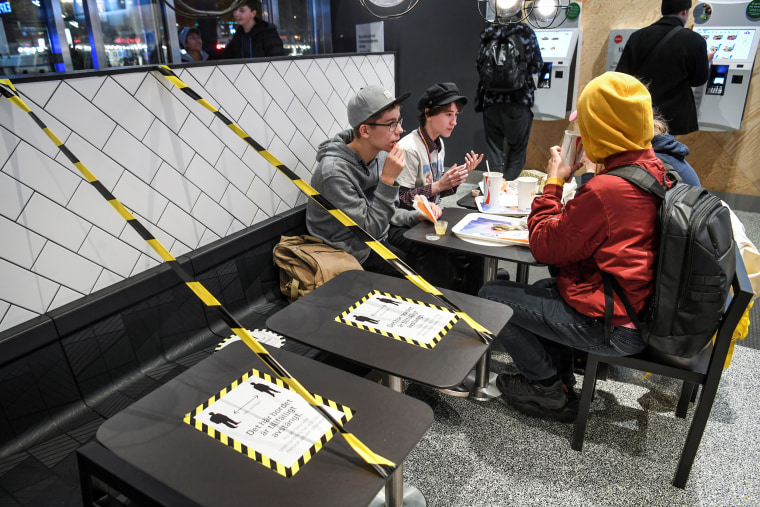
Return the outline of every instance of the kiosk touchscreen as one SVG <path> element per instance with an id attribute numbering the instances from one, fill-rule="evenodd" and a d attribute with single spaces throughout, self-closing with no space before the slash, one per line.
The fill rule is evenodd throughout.
<path id="1" fill-rule="evenodd" d="M 698 119 L 701 130 L 734 130 L 740 128 L 747 95 L 760 33 L 760 27 L 716 27 L 712 28 L 695 27 L 695 31 L 706 39 L 708 52 L 715 52 L 710 68 L 708 80 L 702 92 L 698 107 Z"/>
<path id="2" fill-rule="evenodd" d="M 543 66 L 537 76 L 535 100 L 533 108 L 534 118 L 538 120 L 558 120 L 563 119 L 575 109 L 576 95 L 578 80 L 577 63 L 579 59 L 578 50 L 580 46 L 581 30 L 576 28 L 555 29 L 535 29 L 536 34 L 543 61 Z"/>
<path id="3" fill-rule="evenodd" d="M 755 58 L 760 38 L 760 20 L 749 16 L 748 1 L 714 1 L 707 3 L 698 3 L 694 10 L 695 25 L 693 30 L 705 39 L 708 52 L 714 52 L 706 85 L 694 90 L 700 130 L 715 131 L 726 131 L 739 129 L 741 125 Z"/>

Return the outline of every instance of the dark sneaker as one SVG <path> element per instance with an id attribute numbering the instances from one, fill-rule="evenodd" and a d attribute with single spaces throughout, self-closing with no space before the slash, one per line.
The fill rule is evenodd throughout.
<path id="1" fill-rule="evenodd" d="M 562 385 L 567 400 L 566 409 L 577 415 L 580 400 L 580 396 L 576 392 L 572 386 L 568 386 L 565 384 Z"/>
<path id="2" fill-rule="evenodd" d="M 549 411 L 553 412 L 560 411 L 567 405 L 567 399 L 562 382 L 558 380 L 550 386 L 544 386 L 530 382 L 523 375 L 516 375 L 500 374 L 497 378 L 496 384 L 506 400 L 511 403 L 516 403 L 522 405 L 532 405 L 540 411 Z"/>
<path id="3" fill-rule="evenodd" d="M 460 385 L 448 388 L 441 388 L 437 390 L 442 393 L 450 396 L 459 397 L 467 397 L 470 395 L 470 391 L 464 383 L 460 384 Z"/>

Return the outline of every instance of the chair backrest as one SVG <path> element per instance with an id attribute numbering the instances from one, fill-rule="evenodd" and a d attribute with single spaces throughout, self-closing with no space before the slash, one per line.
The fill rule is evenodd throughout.
<path id="1" fill-rule="evenodd" d="M 692 357 L 672 356 L 649 347 L 635 357 L 678 368 L 687 369 L 702 374 L 706 373 L 714 361 L 723 363 L 728 353 L 734 330 L 742 317 L 753 295 L 748 276 L 738 249 L 736 249 L 736 271 L 732 281 L 733 295 L 730 295 L 726 303 L 714 343 L 710 343 L 700 352 Z"/>
<path id="2" fill-rule="evenodd" d="M 736 268 L 732 284 L 733 293 L 729 300 L 715 339 L 714 348 L 707 371 L 707 376 L 705 383 L 720 377 L 728 354 L 733 334 L 754 294 L 745 266 L 738 247 L 735 251 L 736 259 Z"/>

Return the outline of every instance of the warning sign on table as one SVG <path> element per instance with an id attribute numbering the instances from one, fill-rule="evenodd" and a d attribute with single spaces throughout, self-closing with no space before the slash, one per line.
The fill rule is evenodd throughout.
<path id="1" fill-rule="evenodd" d="M 337 321 L 425 348 L 432 349 L 454 325 L 458 319 L 457 315 L 445 308 L 423 302 L 379 292 L 374 290 L 334 319 Z"/>
<path id="2" fill-rule="evenodd" d="M 294 475 L 332 438 L 336 431 L 328 421 L 317 410 L 280 380 L 257 370 L 252 370 L 184 417 L 184 421 L 197 429 L 286 477 Z M 355 413 L 349 408 L 312 393 L 315 399 L 328 410 L 335 419 L 345 424 Z"/>

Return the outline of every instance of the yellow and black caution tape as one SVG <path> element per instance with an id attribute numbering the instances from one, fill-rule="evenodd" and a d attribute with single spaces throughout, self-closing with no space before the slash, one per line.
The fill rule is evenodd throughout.
<path id="1" fill-rule="evenodd" d="M 345 430 L 342 424 L 337 420 L 275 359 L 269 353 L 201 283 L 192 279 L 171 254 L 105 187 L 21 99 L 11 81 L 7 79 L 0 79 L 0 93 L 11 102 L 27 113 L 80 172 L 83 176 L 158 254 L 205 305 L 218 311 L 222 319 L 238 337 L 293 390 L 319 411 L 344 438 L 353 449 L 384 478 L 388 478 L 395 467 L 394 463 L 373 452 L 354 435 Z"/>
<path id="2" fill-rule="evenodd" d="M 344 213 L 333 205 L 310 185 L 283 164 L 232 121 L 194 91 L 186 84 L 167 66 L 161 65 L 156 68 L 160 73 L 192 99 L 216 115 L 219 119 L 270 163 L 295 184 L 301 191 L 316 202 L 346 227 L 352 230 L 357 237 L 395 268 L 399 272 L 421 289 L 437 298 L 470 326 L 486 344 L 490 344 L 495 337 L 486 329 L 460 309 L 434 286 L 425 280 L 381 243 Z"/>

